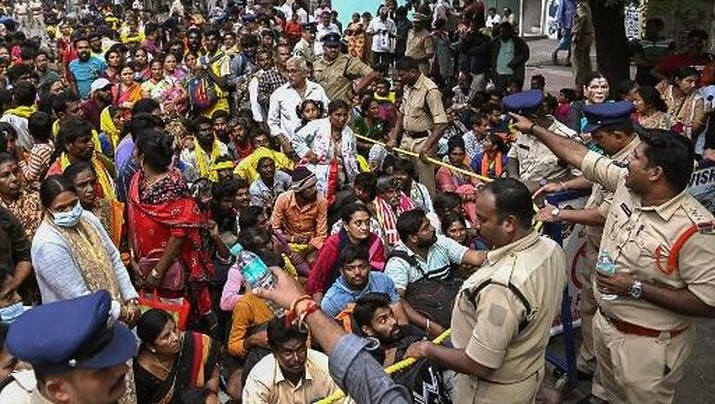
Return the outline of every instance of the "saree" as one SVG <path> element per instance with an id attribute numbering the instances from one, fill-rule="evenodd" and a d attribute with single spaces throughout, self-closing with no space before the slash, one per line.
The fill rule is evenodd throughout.
<path id="1" fill-rule="evenodd" d="M 220 345 L 207 335 L 195 332 L 186 332 L 183 336 L 179 353 L 166 379 L 162 381 L 142 367 L 135 361 L 134 369 L 137 388 L 137 398 L 139 403 L 147 404 L 151 403 L 164 404 L 174 403 L 179 394 L 187 389 L 204 387 L 211 378 L 214 370 L 218 364 Z"/>
<path id="2" fill-rule="evenodd" d="M 136 102 L 141 99 L 141 87 L 137 82 L 129 88 L 125 90 L 122 89 L 122 84 L 112 87 L 113 98 L 114 100 L 114 104 L 124 110 L 123 113 L 126 119 L 130 119 L 130 114 L 131 106 Z M 125 104 L 129 104 L 129 106 L 125 106 Z"/>
<path id="3" fill-rule="evenodd" d="M 179 293 L 157 289 L 158 296 L 165 298 L 188 298 L 192 306 L 192 312 L 197 318 L 209 313 L 213 309 L 209 292 L 209 283 L 216 273 L 211 258 L 203 247 L 201 229 L 206 227 L 205 217 L 196 203 L 190 196 L 180 171 L 173 169 L 167 176 L 147 187 L 143 172 L 139 172 L 132 178 L 128 199 L 127 220 L 130 241 L 136 258 L 149 256 L 152 251 L 165 249 L 171 236 L 185 238 L 178 257 L 188 269 L 186 290 Z"/>
<path id="4" fill-rule="evenodd" d="M 377 220 L 384 230 L 386 244 L 392 247 L 396 245 L 400 240 L 400 238 L 396 226 L 398 217 L 405 212 L 416 208 L 415 203 L 401 191 L 400 204 L 394 211 L 389 203 L 379 196 L 372 202 L 373 208 Z"/>
<path id="5" fill-rule="evenodd" d="M 93 212 L 98 218 L 107 232 L 115 246 L 119 248 L 121 243 L 121 239 L 124 222 L 124 204 L 116 200 L 98 199 L 97 202 L 97 206 Z"/>
<path id="6" fill-rule="evenodd" d="M 177 77 L 170 76 L 166 76 L 156 84 L 151 91 L 151 98 L 157 101 L 161 104 L 163 111 L 167 111 L 167 105 L 173 103 L 184 95 L 185 91 Z M 174 111 L 180 114 L 187 112 L 188 106 L 187 102 L 183 102 L 183 103 L 176 105 Z"/>

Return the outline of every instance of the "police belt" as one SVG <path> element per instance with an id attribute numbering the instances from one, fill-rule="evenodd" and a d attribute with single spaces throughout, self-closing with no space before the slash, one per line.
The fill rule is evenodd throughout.
<path id="1" fill-rule="evenodd" d="M 612 325 L 619 331 L 624 334 L 634 335 L 655 338 L 659 338 L 664 333 L 669 333 L 671 338 L 675 337 L 688 329 L 688 327 L 678 330 L 668 330 L 662 331 L 648 328 L 637 325 L 610 317 L 599 307 L 599 313 Z"/>
<path id="2" fill-rule="evenodd" d="M 427 137 L 430 135 L 430 131 L 422 131 L 418 132 L 408 131 L 404 131 L 404 134 L 409 137 L 413 139 L 419 139 Z"/>

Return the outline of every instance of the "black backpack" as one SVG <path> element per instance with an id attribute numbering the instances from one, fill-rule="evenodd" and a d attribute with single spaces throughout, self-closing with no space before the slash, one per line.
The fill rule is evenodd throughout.
<path id="1" fill-rule="evenodd" d="M 396 250 L 389 254 L 387 261 L 398 258 L 404 260 L 412 267 L 417 269 L 423 275 L 418 281 L 408 284 L 405 294 L 405 299 L 414 309 L 445 328 L 450 328 L 452 308 L 463 281 L 453 276 L 451 266 L 427 273 L 422 268 L 414 257 L 404 251 Z"/>

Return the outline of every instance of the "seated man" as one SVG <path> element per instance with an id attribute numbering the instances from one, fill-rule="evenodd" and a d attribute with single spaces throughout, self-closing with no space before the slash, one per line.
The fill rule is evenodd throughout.
<path id="1" fill-rule="evenodd" d="M 434 337 L 444 332 L 444 328 L 428 319 L 412 309 L 409 305 L 403 306 L 402 302 L 391 279 L 381 272 L 371 271 L 368 261 L 368 250 L 362 246 L 343 249 L 340 254 L 341 270 L 341 275 L 326 292 L 321 304 L 321 309 L 330 316 L 336 317 L 345 309 L 350 309 L 351 304 L 366 294 L 379 293 L 389 296 L 392 307 L 399 319 L 401 324 L 406 324 L 410 323 L 421 327 Z"/>
<path id="2" fill-rule="evenodd" d="M 303 332 L 295 325 L 287 325 L 284 318 L 276 318 L 269 323 L 267 330 L 268 343 L 272 352 L 257 363 L 248 376 L 242 396 L 244 404 L 267 403 L 275 404 L 310 403 L 326 397 L 338 389 L 329 372 L 328 365 L 328 357 L 324 354 L 308 348 L 307 338 L 308 334 Z"/>
<path id="3" fill-rule="evenodd" d="M 271 224 L 275 232 L 281 232 L 291 245 L 291 249 L 304 257 L 309 264 L 313 263 L 317 256 L 317 252 L 322 246 L 327 234 L 327 201 L 318 195 L 316 176 L 306 168 L 300 167 L 294 171 L 291 190 L 279 195 L 275 203 L 271 218 Z"/>
<path id="4" fill-rule="evenodd" d="M 470 249 L 446 237 L 437 234 L 423 210 L 415 209 L 402 214 L 397 221 L 397 230 L 401 239 L 385 265 L 385 272 L 394 282 L 398 292 L 404 298 L 403 305 L 409 311 L 408 305 L 427 313 L 438 323 L 444 327 L 449 327 L 452 304 L 461 284 L 452 276 L 452 266 L 458 264 L 466 264 L 480 267 L 485 259 L 485 253 Z"/>
<path id="5" fill-rule="evenodd" d="M 266 326 L 275 316 L 264 299 L 256 296 L 249 290 L 237 300 L 233 309 L 231 319 L 230 332 L 228 337 L 227 350 L 231 357 L 227 362 L 230 368 L 237 369 L 231 373 L 227 387 L 228 394 L 235 399 L 241 397 L 242 386 L 247 376 L 258 361 L 270 353 L 267 336 Z M 282 259 L 275 254 L 262 253 L 259 258 L 270 268 L 283 268 Z"/>
<path id="6" fill-rule="evenodd" d="M 387 367 L 406 358 L 405 353 L 410 345 L 425 338 L 425 333 L 412 325 L 400 325 L 391 303 L 391 299 L 386 295 L 379 293 L 368 293 L 357 299 L 352 313 L 354 333 L 358 335 L 376 338 L 380 343 L 378 347 L 370 352 L 373 356 L 383 367 Z M 450 402 L 449 394 L 453 372 L 444 370 L 431 360 L 422 359 L 410 367 L 410 371 L 398 373 L 392 380 L 406 387 L 412 394 L 416 402 Z M 428 392 L 429 397 L 424 397 L 424 392 Z"/>

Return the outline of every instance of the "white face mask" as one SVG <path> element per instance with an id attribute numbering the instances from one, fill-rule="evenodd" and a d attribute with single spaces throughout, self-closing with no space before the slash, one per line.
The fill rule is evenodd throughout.
<path id="1" fill-rule="evenodd" d="M 0 322 L 4 324 L 10 324 L 13 322 L 25 312 L 31 308 L 31 306 L 23 306 L 22 302 L 18 302 L 4 308 L 0 309 Z"/>
<path id="2" fill-rule="evenodd" d="M 67 212 L 52 212 L 54 220 L 53 220 L 56 225 L 61 227 L 70 228 L 76 226 L 80 219 L 84 210 L 83 209 L 79 201 L 78 201 L 71 211 Z"/>

